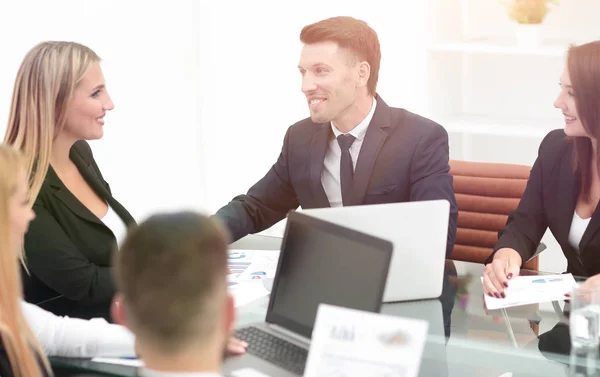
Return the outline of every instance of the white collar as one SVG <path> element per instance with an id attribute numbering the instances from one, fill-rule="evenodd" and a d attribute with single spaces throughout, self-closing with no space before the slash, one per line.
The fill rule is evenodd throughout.
<path id="1" fill-rule="evenodd" d="M 221 373 L 215 372 L 178 372 L 160 371 L 149 369 L 144 367 L 139 369 L 139 375 L 145 377 L 222 377 Z"/>
<path id="2" fill-rule="evenodd" d="M 354 128 L 348 133 L 355 137 L 358 140 L 362 140 L 366 133 L 368 127 L 374 114 L 376 106 L 376 100 L 373 96 L 373 102 L 370 111 L 364 119 Z M 329 122 L 334 133 L 335 138 L 343 133 L 333 125 L 333 122 Z"/>

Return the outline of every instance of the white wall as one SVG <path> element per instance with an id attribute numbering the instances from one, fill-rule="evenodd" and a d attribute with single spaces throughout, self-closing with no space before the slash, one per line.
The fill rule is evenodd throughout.
<path id="1" fill-rule="evenodd" d="M 115 109 L 106 116 L 105 138 L 91 143 L 99 166 L 117 198 L 139 219 L 156 210 L 185 207 L 199 207 L 203 201 L 203 173 L 199 164 L 202 138 L 197 115 L 196 57 L 197 37 L 193 0 L 164 1 L 68 0 L 55 1 L 28 0 L 16 2 L 2 2 L 0 6 L 0 36 L 3 51 L 0 66 L 0 135 L 4 134 L 13 84 L 20 62 L 29 49 L 42 40 L 72 40 L 88 45 L 100 55 L 108 90 L 115 104 Z"/>
<path id="2" fill-rule="evenodd" d="M 4 133 L 13 81 L 21 59 L 33 45 L 43 40 L 60 39 L 79 41 L 92 47 L 103 59 L 105 78 L 116 107 L 107 117 L 104 139 L 91 143 L 98 163 L 117 197 L 139 221 L 156 210 L 187 208 L 199 209 L 212 213 L 264 175 L 277 158 L 287 127 L 308 115 L 296 67 L 300 52 L 299 32 L 304 25 L 335 15 L 350 15 L 368 21 L 379 34 L 383 56 L 378 91 L 388 104 L 424 114 L 428 110 L 427 67 L 427 43 L 431 40 L 433 31 L 448 26 L 433 22 L 427 7 L 437 3 L 453 8 L 449 2 L 471 4 L 473 16 L 463 30 L 468 35 L 510 35 L 507 21 L 499 6 L 474 0 L 372 0 L 367 3 L 363 0 L 307 1 L 295 4 L 274 0 L 181 0 L 119 1 L 63 0 L 57 1 L 25 0 L 18 2 L 3 2 L 0 6 L 0 39 L 3 49 L 0 65 L 0 134 Z M 544 34 L 552 39 L 569 29 L 579 40 L 597 32 L 592 28 L 598 6 L 590 5 L 589 12 L 581 12 L 581 5 L 594 2 L 580 0 L 561 4 L 561 13 L 553 10 Z M 471 97 L 470 107 L 496 116 L 508 108 L 520 115 L 520 110 L 514 104 L 527 101 L 516 88 L 505 96 L 510 102 L 493 103 L 485 100 L 491 95 L 485 72 L 474 68 L 470 83 L 477 91 Z M 483 159 L 532 162 L 536 155 L 535 146 L 506 153 L 483 142 L 479 151 L 490 151 Z M 543 81 L 538 89 L 528 89 L 528 97 L 537 99 L 536 106 L 551 106 L 553 83 Z M 546 265 L 554 269 L 562 263 L 560 252 L 555 250 Z M 542 69 L 547 76 L 558 77 L 556 64 Z M 438 9 L 442 20 L 452 21 L 447 11 Z M 460 148 L 460 140 L 454 140 L 450 150 Z M 585 20 L 586 28 L 576 26 Z"/>
<path id="3" fill-rule="evenodd" d="M 419 111 L 424 90 L 420 83 L 424 73 L 422 47 L 414 36 L 423 33 L 423 6 L 407 0 L 392 4 L 383 0 L 372 1 L 367 8 L 362 1 L 308 1 L 296 6 L 277 1 L 196 1 L 192 0 L 116 1 L 66 0 L 58 1 L 29 0 L 0 5 L 0 32 L 3 48 L 3 59 L 0 65 L 0 133 L 4 133 L 14 78 L 24 54 L 38 42 L 51 39 L 74 40 L 90 46 L 103 58 L 103 67 L 108 89 L 117 107 L 107 116 L 104 139 L 91 143 L 98 163 L 117 197 L 138 220 L 157 210 L 187 207 L 214 212 L 265 174 L 277 157 L 287 126 L 309 115 L 300 89 L 300 77 L 296 68 L 300 51 L 299 33 L 303 26 L 329 16 L 350 15 L 365 19 L 379 32 L 383 54 L 379 91 L 389 104 Z"/>
<path id="4" fill-rule="evenodd" d="M 289 126 L 309 115 L 305 98 L 300 90 L 301 80 L 297 68 L 301 47 L 299 35 L 303 26 L 327 17 L 338 15 L 348 15 L 367 20 L 379 35 L 383 57 L 378 91 L 389 105 L 402 106 L 418 112 L 423 103 L 424 88 L 421 84 L 424 73 L 424 54 L 418 37 L 426 27 L 422 24 L 424 6 L 420 2 L 375 0 L 366 5 L 363 1 L 308 1 L 292 6 L 286 2 L 274 1 L 243 1 L 224 0 L 204 4 L 200 9 L 201 60 L 207 60 L 207 73 L 199 82 L 203 100 L 202 119 L 206 155 L 205 178 L 208 208 L 215 211 L 237 194 L 245 193 L 249 187 L 265 174 L 276 160 L 281 149 L 284 134 Z"/>

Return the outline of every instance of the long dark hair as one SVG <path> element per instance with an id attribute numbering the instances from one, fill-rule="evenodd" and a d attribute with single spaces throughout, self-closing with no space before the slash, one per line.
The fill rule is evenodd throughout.
<path id="1" fill-rule="evenodd" d="M 596 41 L 578 46 L 572 46 L 568 51 L 567 64 L 572 86 L 576 96 L 576 107 L 579 117 L 586 132 L 594 139 L 600 140 L 600 41 Z M 588 202 L 590 195 L 592 175 L 592 159 L 596 160 L 598 168 L 600 165 L 600 154 L 597 150 L 595 157 L 590 137 L 574 137 L 575 169 L 581 173 L 581 197 Z"/>

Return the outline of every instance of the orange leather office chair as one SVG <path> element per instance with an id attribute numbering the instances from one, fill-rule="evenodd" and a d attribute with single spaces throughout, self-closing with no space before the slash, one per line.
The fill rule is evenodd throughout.
<path id="1" fill-rule="evenodd" d="M 450 258 L 456 260 L 483 263 L 492 252 L 494 246 L 498 239 L 498 232 L 505 226 L 509 213 L 516 208 L 525 189 L 531 168 L 529 166 L 509 164 L 473 162 L 454 160 L 450 160 L 450 172 L 453 176 L 453 183 L 458 209 L 458 225 L 455 244 Z M 535 254 L 525 265 L 525 269 L 538 270 L 539 264 L 537 255 L 547 247 L 542 242 Z"/>

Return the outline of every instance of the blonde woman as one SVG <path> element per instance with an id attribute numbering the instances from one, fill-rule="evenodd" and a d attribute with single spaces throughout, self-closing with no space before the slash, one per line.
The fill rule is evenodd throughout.
<path id="1" fill-rule="evenodd" d="M 22 300 L 22 289 L 19 268 L 23 239 L 28 226 L 34 215 L 29 204 L 27 174 L 23 161 L 18 152 L 4 145 L 0 145 L 0 229 L 0 316 L 0 375 L 4 377 L 11 375 L 18 377 L 48 375 L 50 369 L 45 355 L 76 357 L 113 356 L 134 356 L 134 337 L 129 331 L 119 325 L 109 324 L 104 319 L 85 320 L 60 317 Z"/>
<path id="2" fill-rule="evenodd" d="M 114 198 L 95 161 L 87 140 L 100 139 L 103 135 L 104 116 L 114 107 L 106 88 L 99 57 L 88 47 L 73 42 L 43 42 L 31 49 L 23 60 L 16 78 L 5 141 L 19 150 L 24 155 L 31 190 L 29 198 L 36 216 L 25 238 L 25 252 L 29 274 L 25 280 L 25 297 L 28 302 L 36 303 L 58 315 L 85 318 L 102 317 L 110 321 L 110 306 L 115 290 L 112 278 L 111 255 L 114 247 L 126 233 L 126 227 L 136 223 L 129 212 Z"/>
<path id="3" fill-rule="evenodd" d="M 114 198 L 95 161 L 86 140 L 99 139 L 103 136 L 104 115 L 115 107 L 107 91 L 98 56 L 87 47 L 75 42 L 43 42 L 36 46 L 26 55 L 17 75 L 5 141 L 20 150 L 24 156 L 30 187 L 28 201 L 33 204 L 35 218 L 31 223 L 24 242 L 28 273 L 25 277 L 25 299 L 55 314 L 86 319 L 101 317 L 111 322 L 110 309 L 115 290 L 113 279 L 112 252 L 126 234 L 126 229 L 136 223 L 126 209 Z M 245 352 L 245 343 L 232 338 L 228 344 L 228 352 L 235 355 Z"/>

